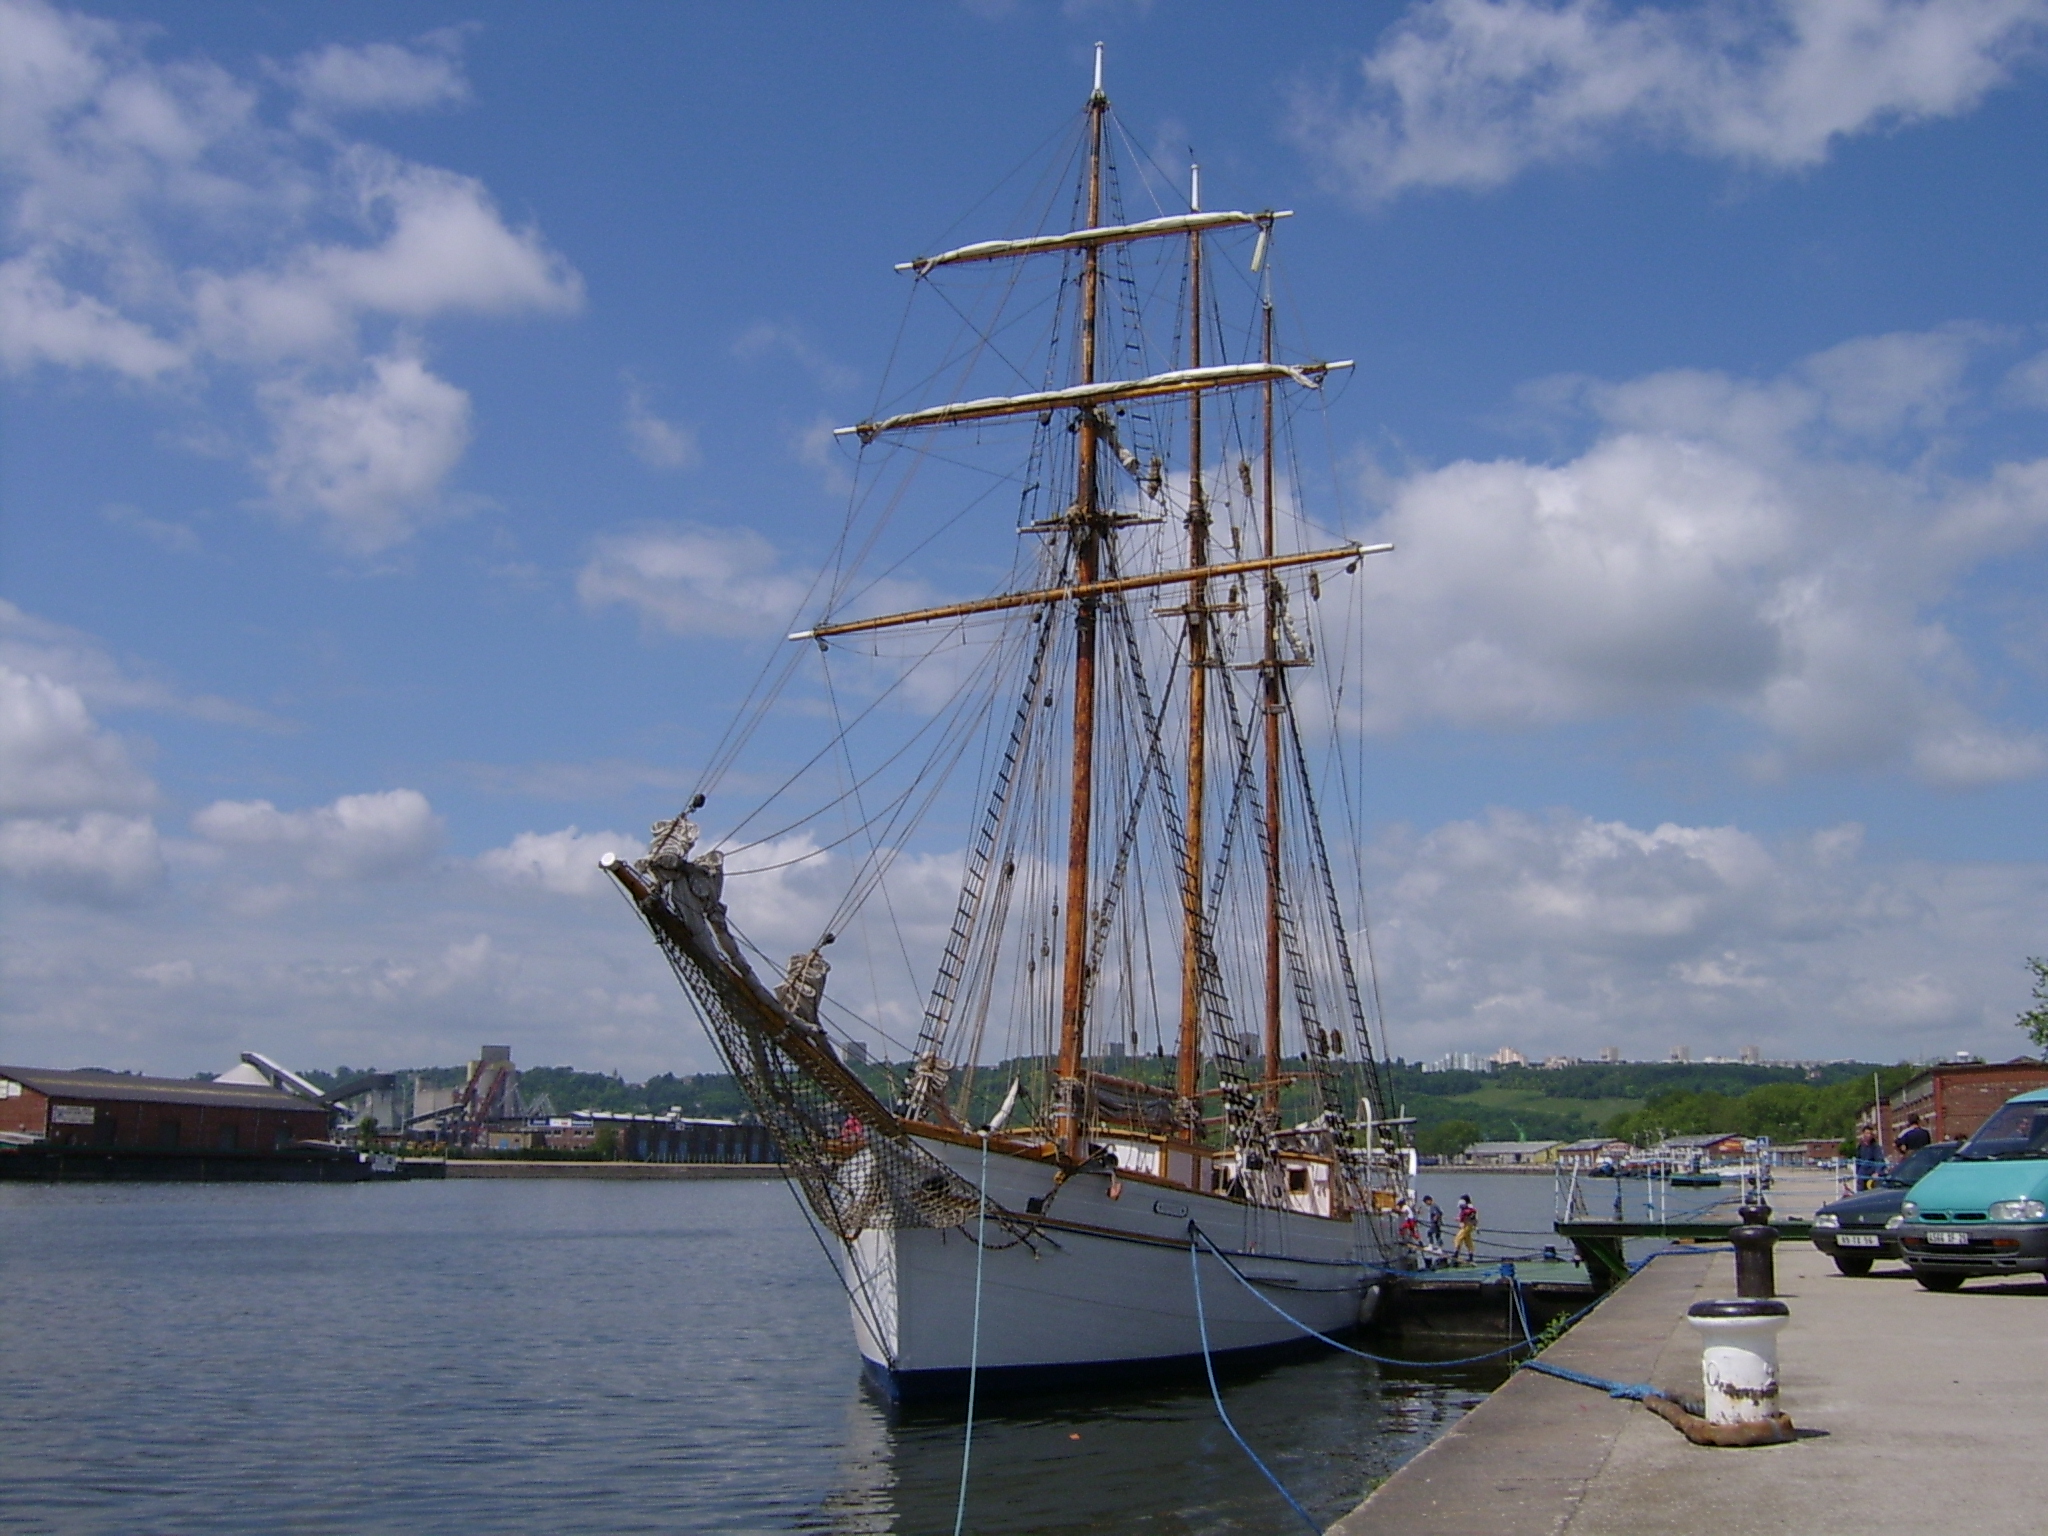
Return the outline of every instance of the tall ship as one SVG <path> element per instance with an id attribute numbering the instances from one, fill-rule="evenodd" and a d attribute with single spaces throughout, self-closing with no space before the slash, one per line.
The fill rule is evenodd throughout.
<path id="1" fill-rule="evenodd" d="M 805 611 L 682 815 L 655 824 L 645 859 L 605 858 L 779 1149 L 849 1299 L 856 1344 L 872 1379 L 894 1398 L 1064 1383 L 1277 1349 L 1355 1326 L 1399 1252 L 1396 1222 L 1414 1167 L 1386 1094 L 1357 863 L 1355 584 L 1371 547 L 1317 530 L 1293 450 L 1293 429 L 1351 363 L 1292 355 L 1276 328 L 1271 272 L 1282 212 L 1203 209 L 1197 170 L 1169 177 L 1132 146 L 1104 95 L 1099 47 L 1094 88 L 1015 231 L 902 263 L 913 314 L 955 327 L 930 357 L 895 367 L 873 415 L 838 432 L 855 464 L 846 519 Z M 829 997 L 827 948 L 855 915 L 889 907 L 906 859 L 959 877 L 896 1067 L 873 1066 L 856 1044 L 878 1028 Z M 743 932 L 747 875 L 830 852 L 850 873 L 829 929 L 781 966 Z M 945 536 L 964 551 L 940 569 L 998 575 L 989 595 L 864 612 L 916 587 L 902 574 Z M 767 719 L 820 721 L 815 753 L 740 772 Z M 707 840 L 707 798 L 748 780 L 780 784 Z M 899 355 L 924 334 L 906 319 Z"/>

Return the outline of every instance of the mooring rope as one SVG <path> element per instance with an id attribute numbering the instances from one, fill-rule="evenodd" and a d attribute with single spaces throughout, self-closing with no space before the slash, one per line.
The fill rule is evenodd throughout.
<path id="1" fill-rule="evenodd" d="M 1221 1261 L 1228 1272 L 1255 1297 L 1281 1318 L 1303 1333 L 1343 1353 L 1378 1364 L 1407 1368 L 1448 1368 L 1486 1362 L 1531 1347 L 1531 1342 L 1516 1341 L 1502 1348 L 1471 1356 L 1445 1360 L 1412 1360 L 1380 1355 L 1346 1344 L 1319 1331 L 1290 1314 L 1257 1288 L 1194 1222 L 1190 1222 L 1190 1234 Z M 1597 1299 L 1565 1319 L 1566 1327 L 1588 1314 L 1598 1303 Z"/>
<path id="2" fill-rule="evenodd" d="M 981 1137 L 981 1160 L 978 1190 L 980 1197 L 976 1225 L 976 1253 L 966 1420 L 954 1532 L 954 1536 L 963 1536 L 977 1398 L 979 1341 L 983 1292 L 983 1269 L 987 1250 L 984 1240 L 988 1203 L 987 1184 L 989 1152 L 989 1133 L 984 1131 Z"/>
<path id="3" fill-rule="evenodd" d="M 1199 1267 L 1200 1245 L 1190 1241 L 1190 1263 L 1194 1298 L 1203 1360 L 1213 1401 L 1223 1426 L 1275 1490 L 1316 1536 L 1323 1536 L 1322 1527 L 1295 1498 L 1246 1440 L 1229 1416 L 1222 1399 L 1215 1372 L 1209 1341 Z M 1190 1222 L 1191 1235 L 1202 1236 L 1194 1223 Z"/>
<path id="4" fill-rule="evenodd" d="M 1604 1391 L 1612 1398 L 1640 1401 L 1648 1397 L 1664 1395 L 1650 1383 L 1622 1383 L 1572 1370 L 1538 1358 L 1522 1362 L 1522 1369 L 1532 1370 L 1570 1382 Z"/>

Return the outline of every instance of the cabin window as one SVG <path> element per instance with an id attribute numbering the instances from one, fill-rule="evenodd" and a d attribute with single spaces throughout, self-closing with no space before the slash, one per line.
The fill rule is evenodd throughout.
<path id="1" fill-rule="evenodd" d="M 239 1145 L 239 1128 L 233 1124 L 220 1127 L 217 1136 L 217 1149 L 223 1152 L 237 1152 Z"/>
<path id="2" fill-rule="evenodd" d="M 1304 1167 L 1289 1167 L 1288 1172 L 1288 1190 L 1293 1193 L 1307 1192 L 1309 1182 L 1308 1170 Z"/>
<path id="3" fill-rule="evenodd" d="M 173 1118 L 160 1121 L 158 1128 L 158 1144 L 166 1148 L 177 1148 L 181 1143 L 181 1123 Z"/>

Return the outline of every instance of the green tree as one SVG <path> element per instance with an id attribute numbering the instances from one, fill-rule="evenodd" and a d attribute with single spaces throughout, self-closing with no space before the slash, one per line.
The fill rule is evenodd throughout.
<path id="1" fill-rule="evenodd" d="M 2017 1026 L 2027 1033 L 2038 1049 L 2048 1051 L 2048 959 L 2036 956 L 2031 956 L 2024 962 L 2034 977 L 2031 995 L 2035 1006 L 2021 1013 L 2016 1021 Z"/>
<path id="2" fill-rule="evenodd" d="M 618 1157 L 620 1142 L 620 1134 L 616 1125 L 606 1124 L 598 1129 L 593 1140 L 593 1153 L 598 1159 L 609 1160 Z"/>
<path id="3" fill-rule="evenodd" d="M 1418 1150 L 1425 1154 L 1440 1156 L 1456 1156 L 1473 1144 L 1483 1139 L 1482 1129 L 1476 1122 L 1464 1119 L 1453 1119 L 1420 1130 L 1416 1143 Z"/>
<path id="4" fill-rule="evenodd" d="M 358 1145 L 365 1148 L 374 1147 L 378 1144 L 379 1123 L 374 1116 L 364 1115 L 355 1126 Z"/>

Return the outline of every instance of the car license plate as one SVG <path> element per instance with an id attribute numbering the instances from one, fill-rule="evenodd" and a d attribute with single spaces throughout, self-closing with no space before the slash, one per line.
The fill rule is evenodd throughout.
<path id="1" fill-rule="evenodd" d="M 1880 1239 L 1874 1234 L 1845 1234 L 1839 1234 L 1836 1240 L 1839 1247 L 1875 1248 L 1880 1246 Z"/>
<path id="2" fill-rule="evenodd" d="M 1949 1246 L 1967 1246 L 1971 1239 L 1968 1232 L 1936 1230 L 1927 1233 L 1927 1239 L 1930 1244 Z"/>

